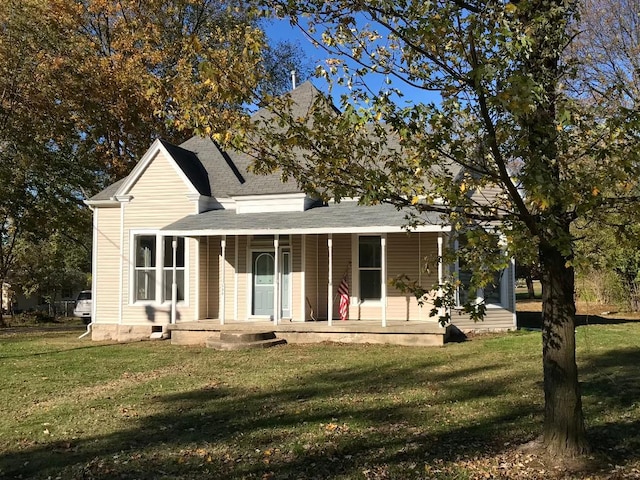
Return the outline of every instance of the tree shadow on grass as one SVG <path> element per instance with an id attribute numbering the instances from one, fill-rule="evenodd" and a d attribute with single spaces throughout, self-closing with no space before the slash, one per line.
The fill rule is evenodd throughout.
<path id="1" fill-rule="evenodd" d="M 633 322 L 637 322 L 638 320 L 619 318 L 609 318 L 598 315 L 576 315 L 576 326 L 593 325 L 613 325 Z M 535 312 L 525 311 L 523 312 L 517 312 L 517 327 L 523 329 L 533 329 L 538 330 L 542 328 L 541 312 Z"/>
<path id="2" fill-rule="evenodd" d="M 427 359 L 420 365 L 406 366 L 387 364 L 377 368 L 347 368 L 301 374 L 272 389 L 256 387 L 230 387 L 222 383 L 183 392 L 152 396 L 146 402 L 149 410 L 161 412 L 131 419 L 131 427 L 108 434 L 34 445 L 0 455 L 0 476 L 7 478 L 44 478 L 61 474 L 63 478 L 283 478 L 349 478 L 365 476 L 363 472 L 388 471 L 391 478 L 421 478 L 425 463 L 499 455 L 507 444 L 527 441 L 539 428 L 541 406 L 525 398 L 482 410 L 482 405 L 524 380 L 524 373 L 512 368 L 506 376 L 501 364 L 455 369 L 441 369 Z M 591 357 L 586 370 L 595 372 L 583 383 L 584 394 L 598 401 L 608 401 L 613 408 L 628 407 L 631 397 L 611 389 L 607 381 L 630 382 L 640 363 L 639 353 L 631 349 Z M 636 445 L 638 420 L 621 421 L 600 424 L 590 429 L 592 436 L 611 438 L 606 448 L 614 450 L 622 445 L 627 460 L 639 457 Z M 455 418 L 462 410 L 453 407 L 468 403 L 467 418 Z"/>
<path id="3" fill-rule="evenodd" d="M 0 474 L 8 478 L 38 478 L 63 472 L 65 478 L 155 478 L 165 475 L 186 478 L 211 475 L 221 478 L 249 478 L 272 474 L 277 478 L 326 478 L 357 475 L 370 466 L 399 464 L 413 459 L 423 463 L 426 458 L 451 458 L 455 455 L 475 455 L 489 451 L 503 442 L 492 442 L 491 437 L 503 436 L 501 424 L 537 414 L 538 407 L 524 402 L 478 418 L 472 423 L 455 418 L 450 406 L 464 402 L 490 397 L 508 388 L 515 379 L 496 376 L 493 380 L 478 381 L 477 375 L 502 367 L 493 365 L 435 373 L 427 360 L 421 367 L 394 367 L 387 371 L 377 368 L 341 369 L 300 376 L 274 390 L 218 386 L 153 397 L 147 403 L 154 411 L 159 403 L 163 413 L 133 419 L 131 428 L 106 435 L 90 436 L 75 440 L 35 445 L 0 456 Z M 411 399 L 398 399 L 408 388 L 413 392 Z M 438 427 L 422 428 L 422 422 L 438 423 Z M 273 452 L 266 458 L 264 451 Z"/>
<path id="4" fill-rule="evenodd" d="M 13 359 L 17 358 L 40 357 L 64 353 L 80 350 L 93 350 L 105 347 L 112 347 L 114 343 L 107 343 L 99 344 L 95 343 L 97 344 L 92 344 L 78 347 L 50 350 L 40 352 L 36 352 L 21 354 L 0 354 L 0 359 Z"/>
<path id="5" fill-rule="evenodd" d="M 614 460 L 616 464 L 623 464 L 630 460 L 640 459 L 640 420 L 637 415 L 640 408 L 640 347 L 611 350 L 599 355 L 589 355 L 584 362 L 581 386 L 585 402 L 593 415 L 601 419 L 601 423 L 588 429 L 595 448 Z M 616 418 L 612 418 L 612 412 L 621 412 Z"/>

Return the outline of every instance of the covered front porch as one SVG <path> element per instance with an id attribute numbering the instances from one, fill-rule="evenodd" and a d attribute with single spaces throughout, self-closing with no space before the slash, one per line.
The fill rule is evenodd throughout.
<path id="1" fill-rule="evenodd" d="M 435 218 L 408 233 L 402 226 L 407 222 L 402 213 L 387 205 L 363 208 L 352 202 L 344 204 L 319 207 L 299 212 L 243 213 L 222 210 L 212 211 L 186 218 L 164 228 L 164 235 L 187 236 L 197 240 L 196 267 L 191 283 L 195 287 L 198 323 L 225 325 L 269 324 L 276 329 L 289 324 L 319 324 L 318 319 L 329 328 L 346 320 L 381 328 L 407 326 L 408 321 L 437 325 L 436 319 L 430 316 L 430 299 L 425 297 L 424 307 L 409 293 L 400 292 L 389 283 L 391 279 L 404 275 L 423 285 L 430 286 L 442 283 L 445 266 L 441 263 L 448 227 L 438 224 Z"/>

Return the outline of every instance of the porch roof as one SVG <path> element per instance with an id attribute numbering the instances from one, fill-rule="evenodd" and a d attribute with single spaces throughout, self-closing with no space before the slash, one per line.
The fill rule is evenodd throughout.
<path id="1" fill-rule="evenodd" d="M 265 234 L 317 234 L 340 233 L 384 233 L 405 231 L 408 223 L 405 212 L 399 211 L 393 206 L 384 204 L 366 207 L 351 201 L 320 206 L 303 211 L 250 213 L 237 214 L 235 210 L 214 210 L 187 216 L 161 229 L 168 235 L 185 236 L 248 235 Z M 409 230 L 417 232 L 433 232 L 450 231 L 450 226 L 443 223 L 438 213 L 425 213 L 420 217 L 425 223 Z"/>

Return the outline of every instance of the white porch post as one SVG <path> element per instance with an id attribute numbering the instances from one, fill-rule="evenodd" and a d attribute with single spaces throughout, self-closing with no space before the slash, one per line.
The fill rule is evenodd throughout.
<path id="1" fill-rule="evenodd" d="M 206 236 L 206 246 L 207 250 L 206 251 L 206 282 L 205 280 L 206 288 L 206 314 L 205 318 L 210 318 L 210 258 L 210 238 L 212 237 Z"/>
<path id="2" fill-rule="evenodd" d="M 306 235 L 302 233 L 301 238 L 301 257 L 300 280 L 300 288 L 301 292 L 300 305 L 300 316 L 302 322 L 306 321 L 306 279 L 305 275 L 306 267 Z"/>
<path id="3" fill-rule="evenodd" d="M 274 238 L 274 303 L 274 308 L 273 321 L 274 325 L 277 325 L 280 312 L 280 292 L 279 269 L 279 235 L 275 233 Z"/>
<path id="4" fill-rule="evenodd" d="M 333 308 L 333 255 L 332 234 L 328 234 L 327 244 L 328 246 L 328 298 L 327 311 L 328 325 L 332 326 Z"/>
<path id="5" fill-rule="evenodd" d="M 387 310 L 387 287 L 386 283 L 387 271 L 387 241 L 386 234 L 382 234 L 381 237 L 381 301 L 382 305 L 381 307 L 382 327 L 387 327 L 387 320 L 386 316 Z"/>
<path id="6" fill-rule="evenodd" d="M 174 324 L 176 323 L 176 316 L 177 294 L 177 275 L 176 271 L 177 255 L 177 237 L 173 235 L 172 242 L 172 276 L 171 299 L 171 323 Z"/>
<path id="7" fill-rule="evenodd" d="M 443 234 L 439 232 L 437 240 L 438 267 L 438 285 L 442 285 L 444 280 L 443 275 Z"/>
<path id="8" fill-rule="evenodd" d="M 239 255 L 239 236 L 235 235 L 233 238 L 234 246 L 234 258 L 233 275 L 234 279 L 233 300 L 233 319 L 236 320 L 238 319 L 238 281 L 239 273 L 238 275 Z"/>
<path id="9" fill-rule="evenodd" d="M 226 235 L 221 236 L 221 257 L 220 290 L 221 300 L 219 309 L 220 323 L 223 326 L 225 322 L 225 310 L 226 298 L 225 293 L 226 287 L 225 289 L 226 254 Z"/>
<path id="10" fill-rule="evenodd" d="M 443 237 L 442 233 L 439 232 L 437 240 L 438 267 L 438 286 L 439 284 L 438 296 L 442 296 L 442 286 L 444 281 L 443 268 Z M 443 317 L 446 312 L 444 307 L 439 308 L 438 316 Z"/>

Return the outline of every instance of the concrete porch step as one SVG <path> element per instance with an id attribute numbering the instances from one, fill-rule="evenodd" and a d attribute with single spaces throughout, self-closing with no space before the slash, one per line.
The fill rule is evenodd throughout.
<path id="1" fill-rule="evenodd" d="M 219 338 L 211 337 L 206 340 L 206 347 L 221 350 L 229 350 L 250 349 L 267 348 L 287 343 L 285 339 L 277 339 L 274 331 L 243 332 L 241 331 L 222 331 Z"/>

